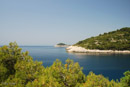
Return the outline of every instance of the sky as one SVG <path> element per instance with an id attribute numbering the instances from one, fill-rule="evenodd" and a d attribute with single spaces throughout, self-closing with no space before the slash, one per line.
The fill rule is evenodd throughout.
<path id="1" fill-rule="evenodd" d="M 94 36 L 96 36 L 105 32 L 113 31 L 119 29 L 123 27 L 130 27 L 130 0 L 0 0 L 0 45 L 6 45 L 10 42 L 14 42 L 15 41 L 20 45 L 54 45 L 61 42 L 72 45 L 76 43 L 81 40 Z"/>

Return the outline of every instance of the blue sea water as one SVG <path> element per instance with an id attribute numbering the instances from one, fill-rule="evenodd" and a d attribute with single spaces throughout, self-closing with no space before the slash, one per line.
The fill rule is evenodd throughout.
<path id="1" fill-rule="evenodd" d="M 75 61 L 73 62 L 78 62 L 83 69 L 84 74 L 86 74 L 86 75 L 91 71 L 95 73 L 96 74 L 100 74 L 104 75 L 104 76 L 109 78 L 110 80 L 113 79 L 115 80 L 120 78 L 122 77 L 124 72 L 128 70 L 130 70 L 130 54 L 87 54 L 81 53 L 83 54 L 79 53 L 67 53 L 65 49 L 66 48 L 59 47 L 55 48 L 57 47 L 49 46 L 21 46 L 22 50 L 23 48 L 23 52 L 25 51 L 29 51 L 29 55 L 33 57 L 33 61 L 34 60 L 42 61 L 44 66 L 47 67 L 47 66 L 51 66 L 56 59 L 58 59 L 62 61 L 64 64 L 65 62 L 65 60 L 69 58 L 69 59 L 73 59 Z"/>

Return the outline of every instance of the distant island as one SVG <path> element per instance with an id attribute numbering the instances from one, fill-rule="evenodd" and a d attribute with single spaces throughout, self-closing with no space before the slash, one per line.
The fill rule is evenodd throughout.
<path id="1" fill-rule="evenodd" d="M 87 52 L 94 52 L 98 53 L 96 52 L 103 53 L 130 53 L 130 27 L 126 27 L 119 29 L 115 31 L 110 32 L 102 34 L 101 34 L 98 36 L 93 37 L 80 41 L 77 43 L 73 45 L 68 47 L 69 48 L 66 48 L 68 52 L 84 52 L 82 53 Z"/>
<path id="2" fill-rule="evenodd" d="M 59 44 L 55 45 L 55 47 L 67 47 L 70 46 L 64 43 L 57 43 Z"/>

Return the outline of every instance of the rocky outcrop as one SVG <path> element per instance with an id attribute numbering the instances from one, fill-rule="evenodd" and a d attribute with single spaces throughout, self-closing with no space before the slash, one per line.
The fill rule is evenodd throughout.
<path id="1" fill-rule="evenodd" d="M 130 51 L 128 50 L 121 51 L 115 50 L 104 50 L 92 49 L 93 50 L 89 49 L 86 49 L 82 47 L 76 46 L 70 46 L 66 48 L 67 52 L 71 52 L 80 53 L 130 53 Z"/>
<path id="2" fill-rule="evenodd" d="M 56 45 L 53 47 L 68 47 L 70 45 Z"/>

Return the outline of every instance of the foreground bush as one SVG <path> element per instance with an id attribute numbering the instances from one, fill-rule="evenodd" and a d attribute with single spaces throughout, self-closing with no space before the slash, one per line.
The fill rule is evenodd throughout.
<path id="1" fill-rule="evenodd" d="M 76 63 L 69 59 L 66 60 L 66 64 L 63 64 L 61 61 L 57 60 L 54 62 L 52 66 L 45 68 L 42 64 L 42 62 L 34 61 L 33 61 L 32 57 L 28 55 L 28 52 L 23 52 L 21 51 L 22 49 L 18 47 L 18 45 L 14 42 L 15 43 L 10 43 L 9 46 L 4 46 L 0 48 L 0 87 L 129 87 L 130 85 L 130 72 L 128 71 L 124 73 L 125 77 L 121 78 L 121 82 L 115 82 L 114 80 L 110 81 L 108 79 L 101 75 L 95 75 L 95 74 L 91 72 L 86 76 L 83 74 L 82 69 L 76 61 Z"/>
<path id="2" fill-rule="evenodd" d="M 115 80 L 109 81 L 108 79 L 101 75 L 96 75 L 92 72 L 90 72 L 86 78 L 86 82 L 80 87 L 120 87 L 120 84 L 119 83 L 114 81 Z"/>

